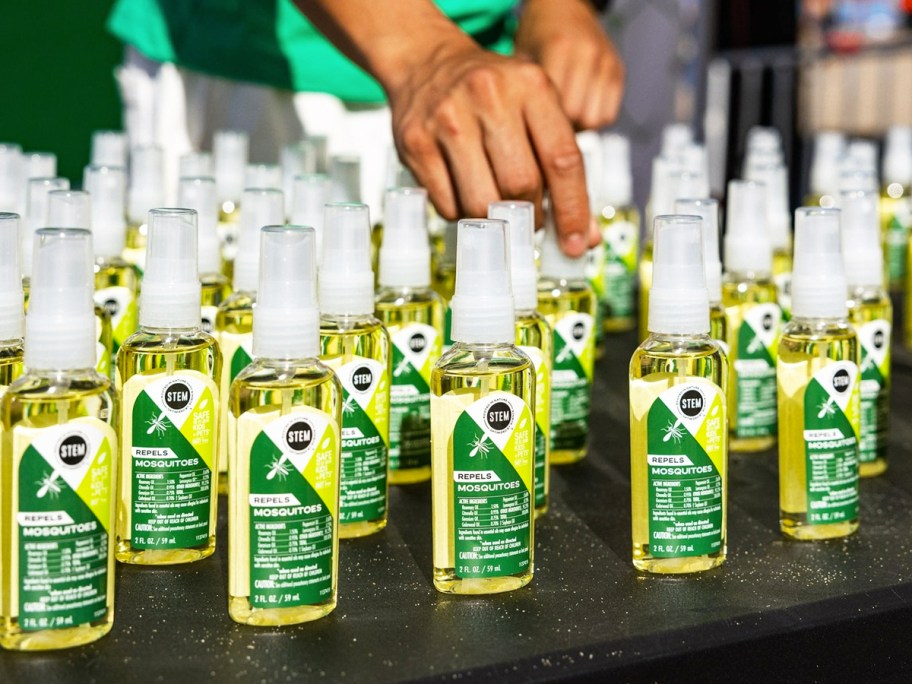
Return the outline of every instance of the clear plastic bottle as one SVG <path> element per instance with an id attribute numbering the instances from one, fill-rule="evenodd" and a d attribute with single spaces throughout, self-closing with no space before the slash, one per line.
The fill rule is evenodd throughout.
<path id="1" fill-rule="evenodd" d="M 880 216 L 884 252 L 888 274 L 889 288 L 899 292 L 904 286 L 909 276 L 906 269 L 909 258 L 908 246 L 910 229 L 912 229 L 912 127 L 904 126 L 893 126 L 887 132 L 883 162 L 883 184 L 880 197 Z"/>
<path id="2" fill-rule="evenodd" d="M 838 200 L 840 164 L 846 148 L 845 134 L 837 131 L 825 130 L 815 133 L 813 155 L 810 173 L 810 185 L 808 193 L 804 199 L 803 204 L 807 206 L 819 206 L 823 208 L 834 208 Z"/>
<path id="3" fill-rule="evenodd" d="M 142 273 L 145 269 L 145 258 L 148 233 L 147 217 L 150 210 L 165 205 L 163 149 L 154 145 L 137 146 L 131 150 L 130 165 L 130 180 L 127 203 L 127 230 L 125 248 L 122 256 L 127 262 L 133 265 Z"/>
<path id="4" fill-rule="evenodd" d="M 55 190 L 69 190 L 69 181 L 65 178 L 50 178 L 40 177 L 27 180 L 27 202 L 28 210 L 20 226 L 20 267 L 22 272 L 25 307 L 27 312 L 30 293 L 30 282 L 33 260 L 34 236 L 37 230 L 47 226 L 48 213 L 49 193 Z"/>
<path id="5" fill-rule="evenodd" d="M 772 163 L 764 162 L 751 167 L 747 180 L 752 180 L 763 184 L 767 190 L 766 215 L 766 222 L 773 252 L 772 274 L 778 290 L 778 300 L 785 319 L 790 316 L 790 289 L 792 266 L 791 212 L 789 207 L 788 170 L 781 162 Z"/>
<path id="6" fill-rule="evenodd" d="M 115 167 L 126 169 L 128 161 L 128 142 L 126 134 L 119 130 L 97 130 L 92 133 L 91 144 L 91 152 L 90 157 L 92 166 L 107 167 Z"/>
<path id="7" fill-rule="evenodd" d="M 224 274 L 232 281 L 234 260 L 238 250 L 238 236 L 246 167 L 248 159 L 249 137 L 244 131 L 222 129 L 214 132 L 213 139 L 213 159 L 214 173 L 217 186 L 217 198 L 219 211 L 218 228 L 222 250 Z M 235 283 L 234 290 L 238 289 Z"/>
<path id="8" fill-rule="evenodd" d="M 718 219 L 719 214 L 718 203 L 715 199 L 679 199 L 675 204 L 675 209 L 678 215 L 698 216 L 702 219 L 703 263 L 709 300 L 710 324 L 710 337 L 719 343 L 724 352 L 728 354 L 727 340 L 728 336 L 726 312 L 722 302 L 722 266 L 720 256 L 720 245 Z"/>
<path id="9" fill-rule="evenodd" d="M 7 212 L 0 212 L 0 398 L 4 394 L 9 386 L 21 375 L 23 368 L 23 337 L 24 315 L 22 281 L 19 265 L 19 228 L 20 218 L 18 214 Z"/>

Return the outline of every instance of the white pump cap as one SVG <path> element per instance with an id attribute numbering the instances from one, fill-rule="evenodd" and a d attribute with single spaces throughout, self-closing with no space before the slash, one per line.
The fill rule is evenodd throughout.
<path id="1" fill-rule="evenodd" d="M 22 280 L 19 267 L 19 214 L 0 212 L 0 340 L 4 341 L 22 338 L 24 317 Z"/>
<path id="2" fill-rule="evenodd" d="M 337 202 L 361 203 L 361 161 L 359 157 L 350 155 L 344 156 L 333 156 L 329 162 L 329 174 L 332 185 L 332 201 Z"/>
<path id="3" fill-rule="evenodd" d="M 875 170 L 848 166 L 839 173 L 839 188 L 840 192 L 862 191 L 876 191 L 878 188 L 878 182 Z"/>
<path id="4" fill-rule="evenodd" d="M 316 265 L 315 236 L 312 227 L 284 226 L 265 226 L 261 231 L 261 262 L 258 295 L 253 317 L 253 355 L 257 358 L 284 359 L 301 359 L 315 357 L 319 355 L 319 311 L 316 295 Z"/>
<path id="5" fill-rule="evenodd" d="M 69 189 L 69 181 L 65 178 L 33 178 L 28 181 L 28 219 L 21 224 L 21 258 L 20 265 L 23 277 L 30 277 L 32 272 L 34 239 L 35 232 L 39 229 L 47 226 L 48 210 L 48 195 L 52 190 Z"/>
<path id="6" fill-rule="evenodd" d="M 761 183 L 766 187 L 766 213 L 767 225 L 773 249 L 785 250 L 789 248 L 791 235 L 791 214 L 789 207 L 787 168 L 778 163 L 768 164 L 758 164 L 748 167 L 747 179 Z"/>
<path id="7" fill-rule="evenodd" d="M 25 364 L 27 368 L 41 370 L 66 370 L 95 368 L 96 334 L 93 296 L 94 284 L 94 269 L 90 231 L 81 229 L 42 228 L 34 234 L 34 271 L 30 287 L 29 311 L 26 320 L 25 351 Z"/>
<path id="8" fill-rule="evenodd" d="M 369 210 L 367 204 L 351 203 L 332 203 L 325 205 L 323 250 L 319 282 L 319 297 L 321 313 L 332 315 L 364 315 L 374 312 L 374 278 L 371 265 L 371 228 Z"/>
<path id="9" fill-rule="evenodd" d="M 893 126 L 888 130 L 885 142 L 885 150 L 883 158 L 883 177 L 886 184 L 897 183 L 902 186 L 909 187 L 912 183 L 912 126 Z"/>
<path id="10" fill-rule="evenodd" d="M 140 300 L 139 323 L 141 327 L 157 329 L 199 329 L 201 317 L 201 287 L 198 274 L 197 255 L 197 215 L 193 209 L 154 209 L 149 212 L 147 255 Z"/>
<path id="11" fill-rule="evenodd" d="M 164 205 L 164 186 L 163 153 L 162 148 L 153 145 L 134 147 L 131 154 L 130 183 L 128 194 L 127 215 L 131 222 L 138 224 L 144 223 L 150 209 Z"/>
<path id="12" fill-rule="evenodd" d="M 300 143 L 312 151 L 307 154 L 312 154 L 314 161 L 312 172 L 322 174 L 329 174 L 329 169 L 328 138 L 324 135 L 309 135 Z"/>
<path id="13" fill-rule="evenodd" d="M 766 188 L 763 184 L 752 181 L 731 180 L 728 185 L 727 231 L 725 236 L 724 249 L 725 268 L 728 272 L 761 274 L 768 275 L 772 272 L 772 247 L 766 221 Z"/>
<path id="14" fill-rule="evenodd" d="M 754 126 L 748 130 L 746 144 L 747 150 L 754 151 L 779 152 L 782 148 L 782 141 L 780 131 L 774 127 Z"/>
<path id="15" fill-rule="evenodd" d="M 693 142 L 693 133 L 691 128 L 687 124 L 681 123 L 673 123 L 665 126 L 662 132 L 662 142 L 661 153 L 663 157 L 670 158 L 679 156 L 683 151 L 686 146 Z"/>
<path id="16" fill-rule="evenodd" d="M 329 177 L 322 174 L 303 174 L 295 177 L 292 186 L 290 218 L 292 224 L 312 227 L 315 232 L 315 245 L 318 267 L 321 262 L 322 254 L 324 211 L 324 207 L 330 200 L 331 187 Z"/>
<path id="17" fill-rule="evenodd" d="M 230 130 L 219 130 L 214 132 L 213 143 L 213 158 L 219 203 L 230 202 L 237 203 L 241 198 L 244 188 L 244 176 L 248 158 L 248 134 L 242 131 Z"/>
<path id="18" fill-rule="evenodd" d="M 244 188 L 276 189 L 283 190 L 283 180 L 281 167 L 274 164 L 247 164 L 245 171 Z"/>
<path id="19" fill-rule="evenodd" d="M 179 178 L 185 178 L 214 177 L 214 170 L 212 157 L 210 153 L 206 152 L 191 152 L 180 156 L 179 161 Z"/>
<path id="20" fill-rule="evenodd" d="M 537 307 L 537 274 L 534 251 L 534 204 L 526 201 L 502 201 L 489 204 L 488 214 L 489 218 L 507 221 L 510 255 L 511 281 L 516 311 L 534 311 Z"/>
<path id="21" fill-rule="evenodd" d="M 0 211 L 11 212 L 19 210 L 24 211 L 24 207 L 19 207 L 19 197 L 21 186 L 21 179 L 23 163 L 21 149 L 19 145 L 8 143 L 0 143 Z"/>
<path id="22" fill-rule="evenodd" d="M 551 212 L 546 213 L 544 232 L 540 247 L 539 271 L 542 277 L 547 277 L 559 280 L 573 281 L 586 280 L 585 272 L 587 256 L 585 252 L 581 257 L 572 257 L 565 254 L 559 247 L 557 232 Z"/>
<path id="23" fill-rule="evenodd" d="M 707 289 L 710 303 L 720 303 L 722 299 L 722 265 L 720 260 L 718 214 L 718 202 L 713 199 L 685 199 L 676 201 L 676 213 L 682 215 L 698 216 L 702 219 L 703 262 Z"/>
<path id="24" fill-rule="evenodd" d="M 91 146 L 91 164 L 98 166 L 109 166 L 126 167 L 127 161 L 127 137 L 123 131 L 111 130 L 99 130 L 92 133 Z"/>
<path id="25" fill-rule="evenodd" d="M 472 344 L 492 344 L 513 343 L 515 336 L 515 321 L 514 302 L 511 289 L 508 228 L 504 221 L 491 219 L 461 219 L 458 225 L 455 291 L 450 304 L 452 315 L 451 337 L 454 341 Z"/>
<path id="26" fill-rule="evenodd" d="M 669 207 L 670 212 L 674 212 L 674 203 L 680 199 L 706 198 L 710 193 L 707 177 L 703 174 L 695 173 L 688 171 L 673 171 L 668 174 L 666 187 L 668 194 L 661 204 Z"/>
<path id="27" fill-rule="evenodd" d="M 600 137 L 596 131 L 587 130 L 576 133 L 576 142 L 583 159 L 587 192 L 590 204 L 590 212 L 595 214 L 601 209 L 598 205 L 603 184 L 602 169 L 602 151 Z"/>
<path id="28" fill-rule="evenodd" d="M 846 151 L 846 156 L 847 166 L 851 168 L 856 168 L 873 171 L 875 176 L 877 175 L 878 165 L 878 148 L 877 143 L 872 140 L 860 139 L 855 139 L 850 142 Z"/>
<path id="29" fill-rule="evenodd" d="M 48 193 L 48 214 L 47 225 L 56 228 L 79 228 L 90 230 L 92 225 L 91 210 L 91 202 L 89 193 L 84 191 L 64 190 L 55 190 Z"/>
<path id="30" fill-rule="evenodd" d="M 794 263 L 791 290 L 791 310 L 793 318 L 845 318 L 847 314 L 846 294 L 847 285 L 841 248 L 840 223 L 840 212 L 836 209 L 801 207 L 796 210 L 796 229 Z"/>
<path id="31" fill-rule="evenodd" d="M 221 270 L 221 255 L 217 224 L 218 220 L 218 206 L 215 180 L 210 177 L 183 177 L 179 183 L 179 206 L 195 210 L 197 215 L 199 274 L 218 274 Z"/>
<path id="32" fill-rule="evenodd" d="M 20 212 L 26 220 L 29 220 L 28 212 L 29 200 L 29 181 L 38 178 L 51 178 L 57 176 L 57 158 L 55 154 L 47 152 L 24 152 L 21 159 L 20 190 Z"/>
<path id="33" fill-rule="evenodd" d="M 264 225 L 281 225 L 284 221 L 284 201 L 282 191 L 274 189 L 251 189 L 244 190 L 241 204 L 240 225 L 238 241 L 238 250 L 234 265 L 234 291 L 253 293 L 257 289 L 260 258 L 259 250 L 260 244 L 260 230 Z"/>
<path id="34" fill-rule="evenodd" d="M 703 239 L 702 220 L 699 216 L 677 215 L 656 216 L 654 231 L 653 279 L 649 297 L 648 328 L 650 333 L 671 334 L 704 334 L 710 331 L 709 301 L 703 265 L 704 244 Z"/>
<path id="35" fill-rule="evenodd" d="M 846 140 L 844 134 L 837 131 L 821 131 L 815 135 L 813 161 L 810 176 L 810 187 L 812 192 L 818 194 L 834 194 L 838 192 L 839 178 L 839 161 L 845 151 Z"/>
<path id="36" fill-rule="evenodd" d="M 420 188 L 393 188 L 385 192 L 385 214 L 382 245 L 379 251 L 379 286 L 384 287 L 402 287 L 422 288 L 430 286 L 430 249 L 427 224 L 427 195 L 425 190 Z"/>
<path id="37" fill-rule="evenodd" d="M 840 219 L 844 262 L 846 277 L 849 288 L 864 287 L 882 288 L 884 284 L 883 253 L 880 238 L 880 222 L 878 210 L 879 197 L 877 193 L 868 191 L 853 191 L 842 194 L 840 203 L 841 211 Z"/>
<path id="38" fill-rule="evenodd" d="M 304 141 L 300 141 L 282 147 L 280 154 L 280 159 L 283 182 L 282 188 L 286 198 L 292 198 L 294 194 L 294 182 L 296 177 L 303 175 L 315 173 L 316 159 L 315 149 Z M 290 217 L 292 210 L 290 206 L 288 212 Z M 319 262 L 319 250 L 317 256 Z M 313 225 L 308 223 L 302 225 Z M 295 219 L 291 219 L 293 224 Z"/>
<path id="39" fill-rule="evenodd" d="M 616 133 L 609 133 L 601 136 L 602 148 L 602 184 L 600 190 L 601 199 L 608 205 L 618 207 L 629 205 L 632 201 L 632 180 L 630 154 L 630 144 L 628 138 Z"/>
<path id="40" fill-rule="evenodd" d="M 125 213 L 126 175 L 124 167 L 112 166 L 96 166 L 92 165 L 85 168 L 83 186 L 90 194 L 92 209 L 92 229 L 95 258 L 109 258 L 118 257 L 122 254 L 125 244 Z"/>

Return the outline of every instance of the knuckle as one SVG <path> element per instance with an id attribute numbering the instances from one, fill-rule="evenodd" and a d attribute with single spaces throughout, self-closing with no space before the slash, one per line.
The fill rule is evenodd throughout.
<path id="1" fill-rule="evenodd" d="M 527 166 L 516 168 L 509 176 L 505 178 L 502 184 L 502 190 L 506 198 L 528 198 L 536 195 L 540 189 L 541 185 L 541 178 L 537 172 Z"/>
<path id="2" fill-rule="evenodd" d="M 463 132 L 463 128 L 461 124 L 458 108 L 450 99 L 445 99 L 437 105 L 433 112 L 433 120 L 435 129 L 443 135 L 447 137 L 457 137 Z"/>
<path id="3" fill-rule="evenodd" d="M 413 123 L 404 125 L 400 130 L 399 136 L 404 152 L 409 156 L 422 156 L 428 153 L 428 152 L 433 145 L 430 137 L 421 125 Z"/>
<path id="4" fill-rule="evenodd" d="M 571 177 L 582 172 L 583 165 L 582 155 L 578 147 L 573 143 L 566 143 L 555 149 L 546 161 L 547 168 L 555 177 L 562 178 Z"/>
<path id="5" fill-rule="evenodd" d="M 531 63 L 524 63 L 519 66 L 521 76 L 523 80 L 528 86 L 537 91 L 542 91 L 549 90 L 552 86 L 549 78 L 544 70 L 539 65 Z"/>
<path id="6" fill-rule="evenodd" d="M 500 72 L 495 68 L 488 66 L 482 66 L 474 69 L 466 75 L 466 82 L 469 92 L 473 98 L 485 102 L 491 102 L 498 99 L 502 91 L 502 80 Z"/>

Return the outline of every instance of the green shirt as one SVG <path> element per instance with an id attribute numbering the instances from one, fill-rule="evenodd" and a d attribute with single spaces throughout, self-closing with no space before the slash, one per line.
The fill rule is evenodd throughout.
<path id="1" fill-rule="evenodd" d="M 322 36 L 290 0 L 117 0 L 108 21 L 108 29 L 120 39 L 153 60 L 172 63 L 210 75 L 298 91 L 331 93 L 348 102 L 373 103 L 385 101 L 384 93 L 376 81 L 349 60 Z M 511 12 L 516 0 L 435 0 L 441 10 L 484 47 L 507 54 L 512 48 L 513 17 Z"/>

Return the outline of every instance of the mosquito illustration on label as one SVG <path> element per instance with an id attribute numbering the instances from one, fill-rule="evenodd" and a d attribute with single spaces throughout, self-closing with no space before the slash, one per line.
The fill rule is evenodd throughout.
<path id="1" fill-rule="evenodd" d="M 872 354 L 865 354 L 863 362 L 859 370 L 861 374 L 865 372 L 869 369 L 874 366 L 874 358 Z"/>
<path id="2" fill-rule="evenodd" d="M 664 430 L 665 434 L 663 438 L 663 442 L 667 442 L 673 439 L 676 443 L 680 442 L 684 435 L 684 430 L 682 426 L 682 419 L 678 418 L 675 422 L 669 422 Z"/>
<path id="3" fill-rule="evenodd" d="M 290 468 L 287 460 L 287 456 L 284 452 L 280 457 L 274 458 L 272 462 L 267 467 L 268 471 L 266 478 L 268 480 L 273 480 L 278 475 L 280 480 L 284 480 L 290 472 Z"/>
<path id="4" fill-rule="evenodd" d="M 35 484 L 41 485 L 36 494 L 37 498 L 43 498 L 50 493 L 51 498 L 56 498 L 62 490 L 61 486 L 58 482 L 59 476 L 59 472 L 55 470 L 47 475 Z"/>
<path id="5" fill-rule="evenodd" d="M 351 415 L 355 413 L 355 399 L 353 395 L 350 395 L 343 404 L 342 409 L 344 415 Z"/>
<path id="6" fill-rule="evenodd" d="M 762 349 L 763 345 L 762 341 L 759 336 L 755 335 L 751 341 L 746 348 L 746 352 L 749 354 L 754 354 L 758 352 Z"/>
<path id="7" fill-rule="evenodd" d="M 570 346 L 566 344 L 555 359 L 555 363 L 561 363 L 569 359 L 573 352 Z"/>
<path id="8" fill-rule="evenodd" d="M 469 458 L 474 458 L 480 453 L 483 457 L 487 456 L 491 448 L 488 444 L 488 438 L 487 434 L 483 433 L 472 441 L 467 445 L 472 448 L 469 454 Z"/>
<path id="9" fill-rule="evenodd" d="M 835 398 L 831 396 L 817 408 L 820 408 L 817 417 L 818 419 L 822 419 L 826 416 L 833 416 L 836 412 L 836 408 L 834 404 Z"/>
<path id="10" fill-rule="evenodd" d="M 394 370 L 393 375 L 395 377 L 399 377 L 408 370 L 410 363 L 409 359 L 404 357 L 399 363 Z"/>
<path id="11" fill-rule="evenodd" d="M 164 421 L 165 417 L 164 413 L 160 413 L 157 417 L 153 417 L 146 421 L 146 423 L 149 427 L 146 431 L 146 435 L 150 435 L 154 432 L 158 435 L 162 435 L 167 431 L 168 427 Z"/>

